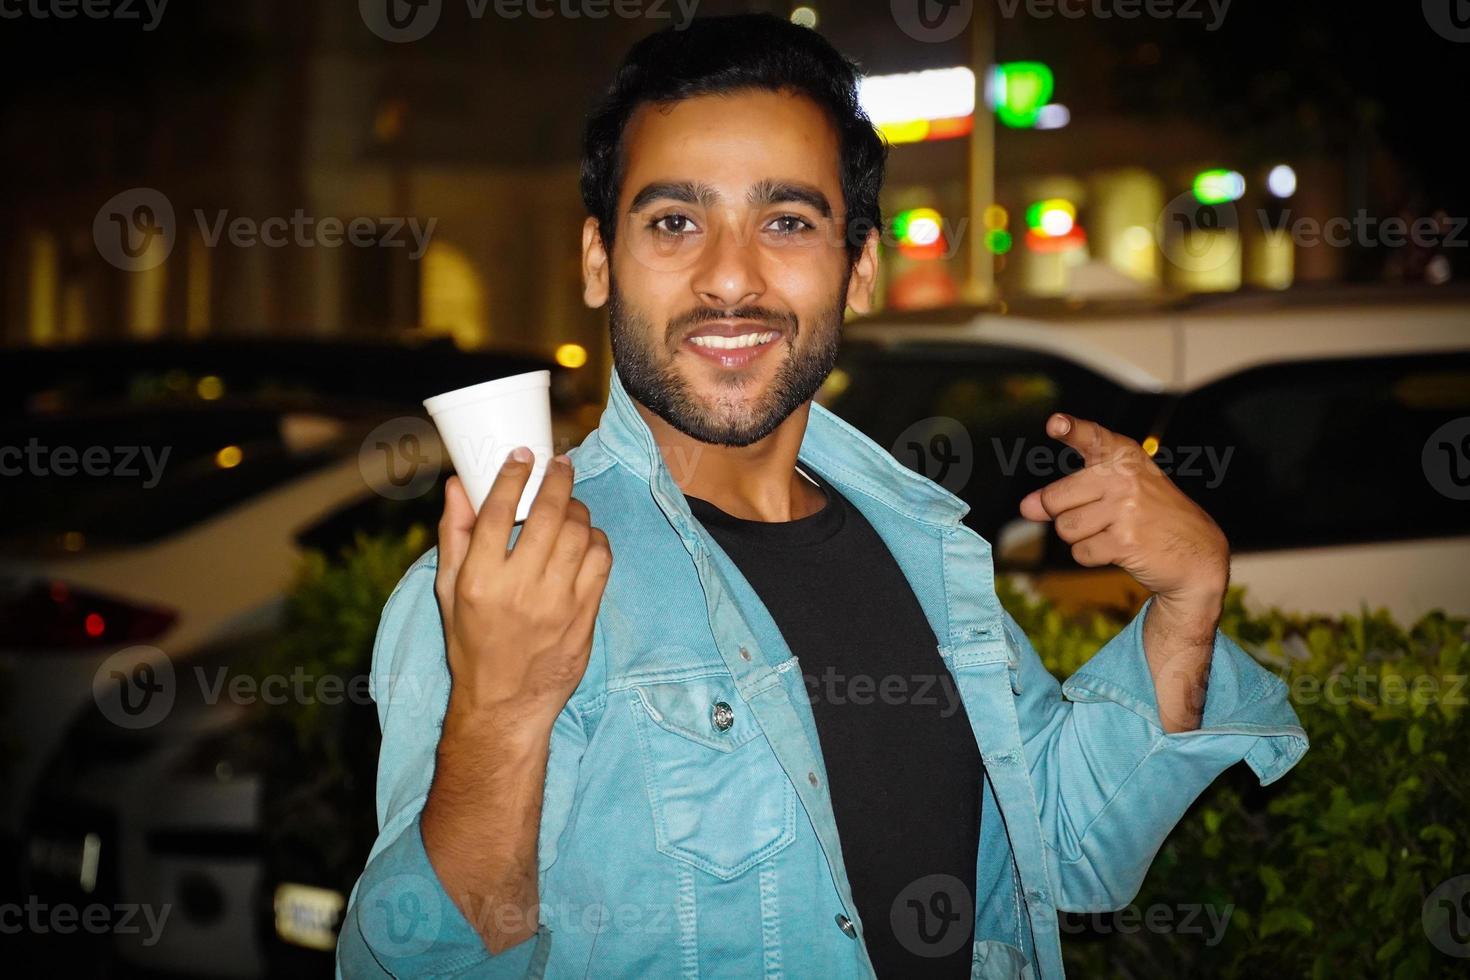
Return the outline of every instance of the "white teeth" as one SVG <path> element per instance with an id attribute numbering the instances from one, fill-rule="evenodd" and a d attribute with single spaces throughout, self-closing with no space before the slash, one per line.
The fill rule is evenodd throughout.
<path id="1" fill-rule="evenodd" d="M 728 337 L 710 335 L 698 336 L 689 338 L 690 342 L 702 347 L 722 349 L 735 349 L 759 345 L 766 343 L 778 336 L 778 332 L 764 332 Z"/>

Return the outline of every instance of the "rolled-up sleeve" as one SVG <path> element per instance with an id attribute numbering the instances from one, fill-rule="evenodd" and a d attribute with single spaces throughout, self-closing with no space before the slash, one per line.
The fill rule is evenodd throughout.
<path id="1" fill-rule="evenodd" d="M 1308 751 L 1308 739 L 1290 703 L 1287 684 L 1217 629 L 1200 727 L 1190 731 L 1166 733 L 1160 721 L 1155 689 L 1144 647 L 1143 623 L 1153 599 L 1147 601 L 1134 619 L 1062 685 L 1049 673 L 1015 620 L 1006 614 L 1006 628 L 1018 653 L 1017 705 L 1028 767 L 1037 798 L 1050 879 L 1059 910 L 1093 912 L 1121 908 L 1134 899 L 1160 846 L 1191 804 L 1220 773 L 1244 759 L 1264 786 L 1282 777 Z"/>
<path id="2" fill-rule="evenodd" d="M 382 733 L 377 784 L 378 835 L 365 868 L 350 897 L 337 943 L 338 978 L 471 976 L 493 978 L 540 976 L 550 952 L 552 933 L 543 919 L 535 935 L 492 956 L 466 915 L 446 891 L 427 857 L 419 823 L 434 771 L 439 737 L 450 687 L 441 620 L 434 592 L 436 549 L 431 549 L 407 571 L 385 605 L 375 642 L 371 681 Z M 539 852 L 541 871 L 554 859 L 556 837 L 564 825 L 585 740 L 577 713 L 569 704 L 555 723 L 548 760 Z"/>

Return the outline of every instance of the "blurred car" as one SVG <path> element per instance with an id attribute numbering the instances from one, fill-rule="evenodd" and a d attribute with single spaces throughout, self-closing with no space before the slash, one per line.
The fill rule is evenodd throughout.
<path id="1" fill-rule="evenodd" d="M 377 374 L 399 377 L 398 388 L 373 389 L 366 354 L 358 369 L 368 389 L 327 381 L 335 396 L 311 388 L 312 371 L 296 367 L 297 390 L 230 394 L 250 387 L 202 345 L 192 345 L 188 368 L 162 354 L 133 366 L 133 397 L 118 405 L 103 363 L 72 350 L 51 375 L 26 379 L 21 417 L 0 423 L 0 446 L 39 449 L 0 484 L 8 520 L 0 533 L 0 735 L 8 744 L 2 831 L 19 866 L 0 880 L 14 879 L 21 893 L 89 904 L 104 896 L 179 913 L 156 943 L 118 931 L 98 950 L 68 935 L 66 949 L 93 965 L 118 962 L 193 975 L 258 976 L 264 971 L 257 893 L 262 868 L 260 770 L 242 738 L 251 715 L 205 682 L 223 668 L 240 669 L 278 636 L 286 588 L 307 549 L 305 532 L 378 507 L 407 512 L 443 506 L 434 492 L 443 467 L 436 436 L 416 399 L 447 388 L 552 365 L 521 357 L 460 354 L 464 363 L 441 377 L 409 352 L 379 345 Z M 138 670 L 169 670 L 171 706 L 158 717 L 129 718 L 129 710 L 146 713 L 146 699 L 130 705 Z M 579 422 L 556 409 L 553 434 L 559 449 L 581 439 Z M 293 344 L 255 345 L 257 361 L 268 348 L 281 357 Z"/>
<path id="2" fill-rule="evenodd" d="M 1333 614 L 1383 606 L 1405 623 L 1432 609 L 1470 613 L 1463 572 L 1470 567 L 1470 508 L 1453 483 L 1457 466 L 1470 480 L 1470 296 L 1460 291 L 1386 303 L 1371 292 L 1320 297 L 1196 299 L 1173 307 L 998 316 L 961 310 L 850 323 L 838 375 L 823 401 L 913 468 L 941 482 L 972 505 L 966 522 L 995 545 L 996 565 L 1067 608 L 1099 604 L 1131 609 L 1145 597 L 1129 577 L 1115 569 L 1081 569 L 1051 530 L 1018 518 L 1020 498 L 1070 471 L 1041 426 L 1054 409 L 1089 417 L 1144 444 L 1167 473 L 1222 526 L 1232 544 L 1232 583 L 1245 586 L 1248 605 Z"/>

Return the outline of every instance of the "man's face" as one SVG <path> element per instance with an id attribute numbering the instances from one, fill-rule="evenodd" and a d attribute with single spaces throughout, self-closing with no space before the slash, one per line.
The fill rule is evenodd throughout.
<path id="1" fill-rule="evenodd" d="M 613 251 L 605 270 L 589 270 L 588 302 L 600 303 L 599 275 L 605 275 L 614 362 L 628 393 L 685 435 L 714 445 L 745 446 L 764 438 L 814 394 L 834 366 L 845 304 L 866 311 L 875 255 L 865 252 L 854 275 L 846 249 L 837 134 L 819 106 L 802 96 L 756 90 L 684 100 L 669 107 L 641 106 L 624 133 L 625 165 Z M 595 235 L 584 233 L 584 252 L 601 249 Z"/>

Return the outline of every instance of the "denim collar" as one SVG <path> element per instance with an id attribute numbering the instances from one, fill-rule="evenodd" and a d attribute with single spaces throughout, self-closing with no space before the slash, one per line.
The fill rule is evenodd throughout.
<path id="1" fill-rule="evenodd" d="M 912 520 L 942 528 L 957 525 L 970 506 L 940 486 L 908 469 L 866 436 L 822 406 L 813 401 L 798 456 L 799 460 L 812 466 L 845 495 L 862 494 Z M 697 538 L 695 522 L 682 492 L 674 481 L 652 433 L 613 366 L 610 372 L 608 402 L 599 422 L 598 437 L 606 452 L 649 484 L 653 496 L 675 527 L 690 540 Z"/>

